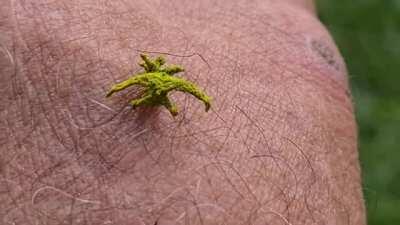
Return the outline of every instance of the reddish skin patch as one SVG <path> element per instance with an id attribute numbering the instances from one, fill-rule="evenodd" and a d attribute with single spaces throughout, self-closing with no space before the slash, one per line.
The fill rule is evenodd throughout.
<path id="1" fill-rule="evenodd" d="M 7 32 L 2 44 L 13 54 L 15 65 L 6 57 L 0 56 L 0 90 L 1 94 L 0 149 L 2 167 L 0 183 L 0 216 L 5 224 L 72 224 L 155 224 L 238 224 L 365 224 L 356 140 L 356 129 L 351 100 L 347 94 L 347 78 L 343 71 L 336 71 L 326 66 L 321 67 L 303 37 L 315 37 L 331 45 L 329 35 L 310 11 L 290 1 L 256 1 L 251 4 L 244 0 L 231 1 L 221 4 L 211 1 L 196 1 L 189 5 L 184 2 L 114 1 L 101 2 L 92 0 L 78 2 L 41 0 L 28 3 L 19 1 L 0 7 L 5 16 L 0 29 Z M 146 110 L 145 114 L 130 110 L 109 110 L 125 104 L 105 101 L 103 96 L 109 84 L 122 79 L 136 70 L 134 49 L 165 51 L 178 54 L 199 53 L 206 59 L 209 66 L 197 58 L 176 58 L 186 69 L 185 76 L 202 86 L 214 97 L 213 110 L 206 114 L 196 100 L 180 95 L 171 96 L 184 108 L 175 120 L 164 111 Z"/>

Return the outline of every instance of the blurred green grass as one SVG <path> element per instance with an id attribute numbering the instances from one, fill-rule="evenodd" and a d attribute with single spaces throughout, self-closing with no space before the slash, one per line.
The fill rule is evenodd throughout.
<path id="1" fill-rule="evenodd" d="M 395 225 L 400 224 L 400 84 L 400 0 L 317 0 L 319 15 L 322 22 L 329 28 L 347 63 L 356 109 L 356 114 L 359 127 L 359 134 L 360 158 L 363 171 L 363 185 L 368 211 L 368 225 Z"/>

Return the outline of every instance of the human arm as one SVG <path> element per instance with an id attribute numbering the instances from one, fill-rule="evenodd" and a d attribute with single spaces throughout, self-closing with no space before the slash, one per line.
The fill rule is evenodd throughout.
<path id="1" fill-rule="evenodd" d="M 210 1 L 196 1 L 188 4 L 183 1 L 86 1 L 8 1 L 1 7 L 3 18 L 1 65 L 1 147 L 0 216 L 5 224 L 156 224 L 246 224 L 365 224 L 358 163 L 355 125 L 351 99 L 349 95 L 345 67 L 328 34 L 311 12 L 293 1 Z M 204 88 L 214 98 L 212 109 L 207 114 L 198 101 L 182 94 L 172 96 L 183 111 L 175 120 L 162 108 L 154 110 L 119 110 L 125 103 L 103 97 L 112 83 L 126 79 L 137 67 L 137 49 L 183 55 L 200 54 L 207 63 L 197 55 L 190 57 L 168 57 L 168 61 L 183 65 L 186 70 L 183 76 Z"/>

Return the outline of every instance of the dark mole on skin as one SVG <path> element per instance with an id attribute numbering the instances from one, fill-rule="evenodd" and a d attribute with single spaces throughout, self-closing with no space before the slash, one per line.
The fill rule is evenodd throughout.
<path id="1" fill-rule="evenodd" d="M 328 47 L 323 42 L 315 40 L 312 40 L 311 42 L 311 46 L 313 50 L 317 52 L 325 61 L 327 63 L 331 66 L 337 70 L 340 70 L 340 66 L 336 60 L 335 59 L 335 53 Z"/>

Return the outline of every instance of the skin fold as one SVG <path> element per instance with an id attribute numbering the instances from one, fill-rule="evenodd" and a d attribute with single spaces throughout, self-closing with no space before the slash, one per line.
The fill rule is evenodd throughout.
<path id="1" fill-rule="evenodd" d="M 231 1 L 156 1 L 40 0 L 24 1 L 4 1 L 0 7 L 0 130 L 0 224 L 69 224 L 164 225 L 193 224 L 261 225 L 366 224 L 358 158 L 356 128 L 344 63 L 328 33 L 317 19 L 310 1 L 239 0 Z M 185 70 L 180 76 L 202 87 L 213 98 L 212 107 L 207 114 L 200 101 L 189 95 L 175 93 L 170 96 L 180 107 L 180 114 L 174 119 L 165 108 L 144 107 L 133 110 L 126 105 L 131 98 L 140 95 L 140 89 L 131 89 L 106 100 L 105 95 L 113 83 L 121 82 L 139 70 L 137 63 L 141 51 L 165 53 L 168 62 L 184 66 Z"/>

